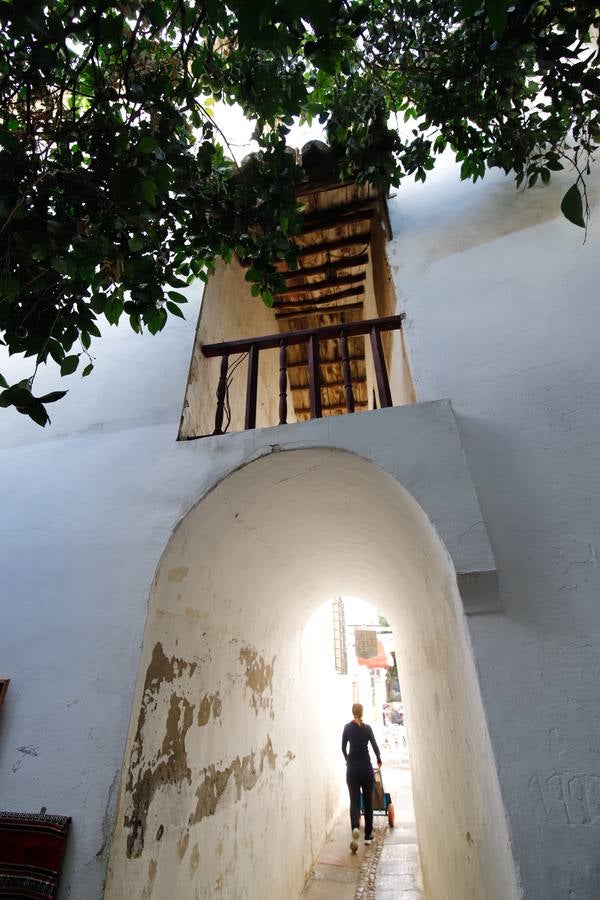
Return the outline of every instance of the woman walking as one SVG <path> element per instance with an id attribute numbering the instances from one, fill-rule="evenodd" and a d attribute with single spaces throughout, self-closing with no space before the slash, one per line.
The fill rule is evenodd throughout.
<path id="1" fill-rule="evenodd" d="M 371 843 L 373 839 L 373 815 L 372 796 L 374 784 L 374 775 L 368 745 L 371 744 L 379 767 L 382 766 L 380 752 L 371 727 L 363 722 L 363 706 L 359 702 L 352 705 L 353 720 L 344 726 L 342 738 L 342 752 L 346 761 L 347 769 L 346 779 L 350 798 L 350 816 L 352 832 L 351 850 L 355 852 L 358 847 L 357 841 L 359 834 L 360 812 L 360 801 L 362 796 L 365 824 L 365 843 Z"/>

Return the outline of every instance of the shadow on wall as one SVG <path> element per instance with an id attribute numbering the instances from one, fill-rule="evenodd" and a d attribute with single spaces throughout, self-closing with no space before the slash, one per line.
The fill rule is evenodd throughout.
<path id="1" fill-rule="evenodd" d="M 318 709 L 319 672 L 306 664 L 301 634 L 310 614 L 332 595 L 357 594 L 383 611 L 397 636 L 407 722 L 410 731 L 415 807 L 426 895 L 429 899 L 513 900 L 518 894 L 497 778 L 454 573 L 448 556 L 420 507 L 393 478 L 373 464 L 344 451 L 315 449 L 276 453 L 250 464 L 228 476 L 184 517 L 170 540 L 157 571 L 150 601 L 105 898 L 228 898 L 297 898 L 339 804 L 339 734 L 330 740 L 325 709 Z"/>
<path id="2" fill-rule="evenodd" d="M 388 250 L 389 260 L 395 275 L 406 270 L 423 270 L 448 257 L 491 242 L 501 237 L 557 219 L 563 223 L 567 240 L 583 241 L 583 232 L 569 224 L 562 215 L 560 206 L 563 195 L 575 180 L 573 171 L 554 173 L 550 185 L 539 184 L 530 189 L 516 189 L 513 175 L 506 176 L 499 170 L 488 171 L 484 180 L 475 184 L 460 181 L 460 167 L 453 162 L 451 152 L 447 150 L 437 170 L 429 174 L 425 185 L 405 181 L 396 201 L 389 204 L 392 229 L 397 238 Z M 596 206 L 600 198 L 600 173 L 594 171 L 588 181 L 590 205 Z"/>

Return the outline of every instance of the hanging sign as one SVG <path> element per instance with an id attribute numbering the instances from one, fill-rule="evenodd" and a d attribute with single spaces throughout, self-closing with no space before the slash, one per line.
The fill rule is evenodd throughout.
<path id="1" fill-rule="evenodd" d="M 375 630 L 359 629 L 355 629 L 355 636 L 356 654 L 358 658 L 367 659 L 377 656 L 378 651 L 377 640 L 377 634 Z"/>

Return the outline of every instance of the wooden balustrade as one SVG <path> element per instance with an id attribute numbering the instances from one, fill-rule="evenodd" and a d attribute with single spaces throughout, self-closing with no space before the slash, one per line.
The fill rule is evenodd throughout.
<path id="1" fill-rule="evenodd" d="M 310 418 L 321 418 L 323 413 L 320 388 L 328 386 L 321 383 L 321 366 L 328 361 L 321 362 L 319 348 L 322 341 L 339 339 L 339 356 L 337 362 L 341 359 L 346 412 L 353 413 L 358 405 L 354 397 L 349 338 L 369 335 L 380 407 L 392 407 L 392 400 L 381 338 L 381 332 L 401 329 L 405 314 L 381 318 L 330 325 L 317 328 L 203 345 L 202 352 L 205 357 L 221 357 L 220 374 L 218 385 L 214 435 L 222 434 L 227 396 L 229 362 L 230 356 L 248 353 L 246 403 L 244 427 L 250 429 L 256 427 L 259 353 L 263 350 L 279 349 L 279 423 L 285 425 L 287 421 L 287 347 L 302 344 L 306 345 L 309 380 Z"/>

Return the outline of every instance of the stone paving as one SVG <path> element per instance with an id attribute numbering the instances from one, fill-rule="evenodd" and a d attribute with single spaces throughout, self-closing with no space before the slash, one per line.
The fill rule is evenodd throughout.
<path id="1" fill-rule="evenodd" d="M 410 785 L 410 772 L 407 766 L 385 768 L 384 788 L 392 794 L 396 816 L 396 826 L 392 829 L 388 828 L 386 819 L 375 817 L 375 842 L 370 845 L 364 845 L 362 831 L 357 854 L 353 855 L 349 849 L 350 833 L 347 810 L 343 812 L 336 822 L 325 844 L 303 892 L 301 900 L 423 900 L 420 868 Z"/>

